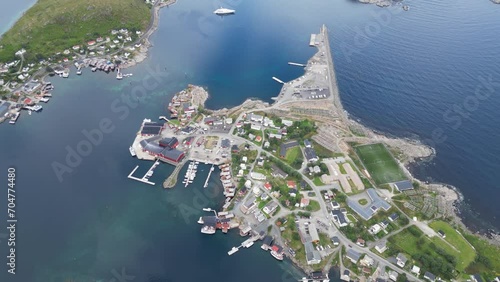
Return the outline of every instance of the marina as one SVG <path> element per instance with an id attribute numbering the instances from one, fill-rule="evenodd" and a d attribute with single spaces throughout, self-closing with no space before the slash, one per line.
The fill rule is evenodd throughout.
<path id="1" fill-rule="evenodd" d="M 184 181 L 181 183 L 185 184 L 185 187 L 192 183 L 195 177 L 197 172 L 198 162 L 191 162 L 190 164 L 189 162 L 188 168 L 186 172 Z"/>

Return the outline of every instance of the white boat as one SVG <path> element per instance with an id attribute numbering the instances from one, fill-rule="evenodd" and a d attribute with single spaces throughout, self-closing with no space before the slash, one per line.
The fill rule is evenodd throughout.
<path id="1" fill-rule="evenodd" d="M 31 115 L 32 113 L 31 109 L 30 111 L 29 109 L 28 114 Z"/>
<path id="2" fill-rule="evenodd" d="M 64 78 L 68 78 L 69 76 L 69 70 L 65 69 L 62 74 L 63 79 Z"/>
<path id="3" fill-rule="evenodd" d="M 239 249 L 235 247 L 233 247 L 229 252 L 228 250 L 228 255 L 231 255 L 237 252 Z"/>
<path id="4" fill-rule="evenodd" d="M 200 224 L 204 224 L 203 216 L 202 218 L 201 216 L 197 222 Z"/>
<path id="5" fill-rule="evenodd" d="M 15 124 L 17 120 L 20 115 L 20 113 L 18 112 L 13 116 L 12 116 L 9 122 L 11 124 Z"/>
<path id="6" fill-rule="evenodd" d="M 40 111 L 43 107 L 40 105 L 35 105 L 32 107 L 35 112 L 36 112 Z"/>
<path id="7" fill-rule="evenodd" d="M 136 156 L 136 153 L 133 147 L 131 146 L 130 145 L 129 149 L 131 156 L 134 156 L 132 157 Z"/>
<path id="8" fill-rule="evenodd" d="M 77 75 L 81 75 L 82 73 L 81 67 L 80 69 L 79 67 L 76 73 Z"/>
<path id="9" fill-rule="evenodd" d="M 282 261 L 283 259 L 283 255 L 282 253 L 278 253 L 274 251 L 271 251 L 271 255 L 276 259 Z"/>
<path id="10" fill-rule="evenodd" d="M 43 97 L 52 97 L 52 94 L 50 93 L 45 93 L 44 92 Z"/>
<path id="11" fill-rule="evenodd" d="M 209 225 L 202 227 L 201 232 L 201 233 L 205 234 L 209 234 L 211 235 L 215 233 L 216 231 L 215 227 L 211 226 L 207 226 Z"/>
<path id="12" fill-rule="evenodd" d="M 117 74 L 116 78 L 119 80 L 121 80 L 123 78 L 123 74 L 121 72 L 119 68 Z"/>
<path id="13" fill-rule="evenodd" d="M 214 14 L 219 15 L 225 15 L 234 14 L 235 12 L 235 10 L 224 8 L 220 7 L 220 8 L 214 11 Z"/>
<path id="14" fill-rule="evenodd" d="M 47 103 L 50 99 L 46 97 L 44 97 L 40 99 L 40 103 L 41 102 Z"/>
<path id="15" fill-rule="evenodd" d="M 151 170 L 147 172 L 146 175 L 146 176 L 151 177 L 153 175 L 153 171 Z"/>

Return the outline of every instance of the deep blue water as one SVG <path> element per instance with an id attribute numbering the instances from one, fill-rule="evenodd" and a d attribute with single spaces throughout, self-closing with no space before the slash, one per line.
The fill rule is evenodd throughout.
<path id="1" fill-rule="evenodd" d="M 132 159 L 127 150 L 142 119 L 163 115 L 170 96 L 190 83 L 207 86 L 211 96 L 207 104 L 211 108 L 236 105 L 248 97 L 258 97 L 268 101 L 279 92 L 279 86 L 271 77 L 288 80 L 300 75 L 303 69 L 286 65 L 288 61 L 304 62 L 316 51 L 308 46 L 309 34 L 317 32 L 323 22 L 328 25 L 343 103 L 347 111 L 367 125 L 390 134 L 420 138 L 436 146 L 437 156 L 432 161 L 413 168 L 418 176 L 452 184 L 459 188 L 480 220 L 469 220 L 469 225 L 500 227 L 499 210 L 494 208 L 499 195 L 495 172 L 499 170 L 500 133 L 497 128 L 500 85 L 496 84 L 491 95 L 480 91 L 476 106 L 473 94 L 483 77 L 500 83 L 500 60 L 495 52 L 500 46 L 496 28 L 500 19 L 499 7 L 487 1 L 407 1 L 411 11 L 402 12 L 400 6 L 383 9 L 350 1 L 293 2 L 289 1 L 235 1 L 230 2 L 181 0 L 176 4 L 161 11 L 160 26 L 151 38 L 154 46 L 145 62 L 126 71 L 134 73 L 133 77 L 119 82 L 111 75 L 86 72 L 80 77 L 73 75 L 68 79 L 52 78 L 55 87 L 54 97 L 40 114 L 22 115 L 16 125 L 1 124 L 0 179 L 5 180 L 7 168 L 12 165 L 17 168 L 18 272 L 14 278 L 1 271 L 0 281 L 111 281 L 122 268 L 137 281 L 294 281 L 286 273 L 293 270 L 288 263 L 279 263 L 258 248 L 243 250 L 230 258 L 225 252 L 242 240 L 237 234 L 202 236 L 196 221 L 203 205 L 217 206 L 222 199 L 218 194 L 203 195 L 217 190 L 216 176 L 207 192 L 200 187 L 208 171 L 200 173 L 195 186 L 164 191 L 159 185 L 173 168 L 163 165 L 155 173 L 156 188 L 126 179 L 127 175 L 137 163 L 144 172 L 150 164 Z M 65 163 L 68 147 L 75 149 L 85 138 L 81 131 L 95 129 L 103 119 L 109 119 L 114 127 L 71 172 L 64 175 L 60 183 L 51 166 L 53 162 Z M 140 105 L 125 106 L 121 99 L 147 87 L 147 98 Z M 222 4 L 237 9 L 237 15 L 221 18 L 213 15 L 212 11 Z M 468 110 L 462 110 L 461 124 L 457 124 L 459 114 L 446 111 L 465 103 Z M 447 137 L 443 142 L 432 142 L 432 133 L 440 129 Z M 5 256 L 1 255 L 0 264 L 5 265 Z M 5 254 L 6 248 L 3 241 L 0 248 Z M 21 13 L 13 7 L 12 14 Z M 147 79 L 156 71 L 155 78 Z"/>

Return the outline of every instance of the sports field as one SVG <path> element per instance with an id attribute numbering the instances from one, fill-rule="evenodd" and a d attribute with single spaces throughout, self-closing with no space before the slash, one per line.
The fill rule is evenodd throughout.
<path id="1" fill-rule="evenodd" d="M 380 143 L 375 144 L 363 145 L 353 147 L 356 153 L 377 185 L 386 183 L 395 182 L 407 179 L 405 175 L 397 163 L 384 145 Z"/>

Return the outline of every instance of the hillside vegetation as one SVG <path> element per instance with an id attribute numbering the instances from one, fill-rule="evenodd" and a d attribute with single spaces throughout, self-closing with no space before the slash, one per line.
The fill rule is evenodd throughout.
<path id="1" fill-rule="evenodd" d="M 0 40 L 0 62 L 6 62 L 14 59 L 15 52 L 22 48 L 26 49 L 25 58 L 31 61 L 44 59 L 56 53 L 76 45 L 80 45 L 99 36 L 109 35 L 112 29 L 126 28 L 130 30 L 144 30 L 148 25 L 150 18 L 150 7 L 142 0 L 39 0 L 34 6 L 30 8 Z"/>

